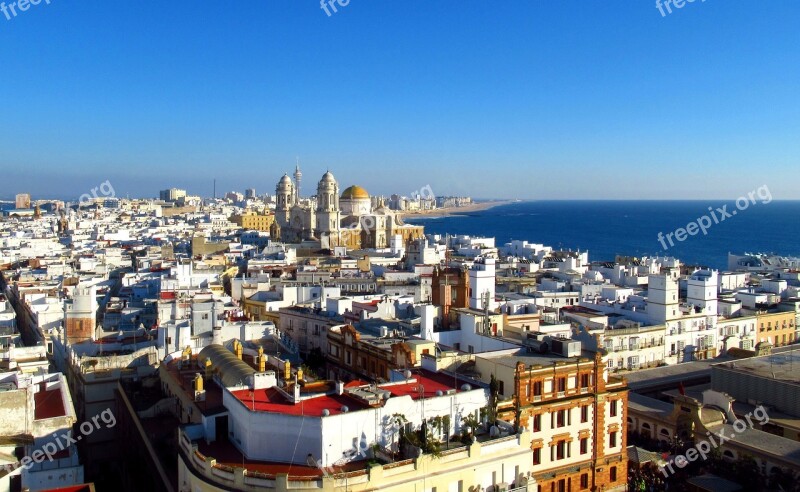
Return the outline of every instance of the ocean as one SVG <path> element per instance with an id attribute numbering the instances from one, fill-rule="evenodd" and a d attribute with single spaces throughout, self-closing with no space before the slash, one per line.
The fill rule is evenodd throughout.
<path id="1" fill-rule="evenodd" d="M 715 201 L 530 201 L 498 206 L 487 210 L 440 218 L 417 217 L 405 219 L 407 223 L 425 225 L 427 233 L 495 237 L 498 247 L 512 240 L 525 240 L 555 248 L 588 250 L 590 261 L 614 259 L 616 255 L 641 256 L 674 256 L 686 264 L 701 265 L 718 269 L 727 269 L 727 253 L 760 252 L 794 256 L 800 256 L 800 201 L 772 201 L 765 203 L 757 198 L 739 210 L 735 202 Z M 694 225 L 695 235 L 685 234 L 684 241 L 677 241 L 675 231 L 699 220 L 702 225 L 708 224 L 705 235 Z M 671 234 L 672 246 L 667 236 Z"/>

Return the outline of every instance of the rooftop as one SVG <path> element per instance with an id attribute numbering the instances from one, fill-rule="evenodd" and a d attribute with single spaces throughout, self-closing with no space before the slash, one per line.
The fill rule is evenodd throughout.
<path id="1" fill-rule="evenodd" d="M 197 365 L 191 364 L 187 367 L 180 367 L 181 361 L 176 359 L 162 365 L 163 369 L 177 382 L 190 398 L 194 399 L 194 381 L 196 374 L 204 372 Z M 196 402 L 198 409 L 205 415 L 213 415 L 226 410 L 222 404 L 222 391 L 218 385 L 214 384 L 207 384 L 204 386 L 205 394 L 205 400 Z"/>
<path id="2" fill-rule="evenodd" d="M 800 351 L 796 352 L 793 350 L 787 352 L 775 353 L 766 356 L 754 357 L 716 364 L 712 367 L 721 369 L 735 371 L 752 374 L 761 377 L 792 384 L 800 384 Z M 794 367 L 795 360 L 798 365 L 796 371 Z"/>
<path id="3" fill-rule="evenodd" d="M 551 365 L 561 362 L 575 362 L 575 357 L 565 357 L 555 353 L 548 353 L 530 352 L 524 347 L 519 349 L 512 349 L 494 352 L 479 353 L 475 356 L 486 359 L 491 359 L 507 366 L 514 367 L 520 362 L 528 366 L 534 366 L 539 365 L 544 366 Z M 581 353 L 581 359 L 585 359 L 585 362 L 593 361 L 595 356 L 594 352 L 584 350 Z M 568 338 L 567 341 L 575 341 Z"/>
<path id="4" fill-rule="evenodd" d="M 298 403 L 293 403 L 280 391 L 274 388 L 252 390 L 244 389 L 230 391 L 234 396 L 249 409 L 258 412 L 268 412 L 299 416 L 323 417 L 325 409 L 329 415 L 338 415 L 348 412 L 370 408 L 365 399 L 357 397 L 362 393 L 371 391 L 371 386 L 358 380 L 346 384 L 344 394 L 326 393 L 304 398 Z M 395 383 L 389 383 L 377 386 L 377 390 L 389 393 L 391 397 L 409 396 L 414 400 L 431 398 L 440 396 L 439 392 L 446 394 L 449 390 L 462 391 L 456 386 L 456 381 L 448 376 L 422 370 L 413 374 L 411 379 Z"/>
<path id="5" fill-rule="evenodd" d="M 736 431 L 733 425 L 727 423 L 707 428 L 716 435 L 723 433 L 727 436 L 732 436 L 730 440 L 741 445 L 755 449 L 765 454 L 780 457 L 784 460 L 792 463 L 795 468 L 800 468 L 800 442 L 748 427 L 742 432 Z"/>
<path id="6" fill-rule="evenodd" d="M 193 442 L 198 445 L 198 450 L 202 455 L 215 458 L 217 464 L 233 468 L 245 468 L 251 472 L 258 472 L 273 477 L 278 474 L 289 474 L 292 479 L 309 478 L 318 478 L 323 476 L 323 470 L 315 466 L 306 466 L 294 464 L 252 460 L 246 459 L 236 447 L 226 439 L 207 443 L 203 439 Z M 335 466 L 327 469 L 335 473 L 363 471 L 367 466 L 364 460 L 350 462 L 343 466 Z"/>
<path id="7" fill-rule="evenodd" d="M 61 388 L 58 386 L 48 390 L 43 387 L 45 383 L 41 383 L 39 392 L 34 393 L 34 420 L 41 420 L 65 416 L 66 412 L 63 401 Z"/>

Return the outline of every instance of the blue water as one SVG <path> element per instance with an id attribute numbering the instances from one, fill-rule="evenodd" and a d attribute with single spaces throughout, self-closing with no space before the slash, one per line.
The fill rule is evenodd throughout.
<path id="1" fill-rule="evenodd" d="M 426 225 L 426 233 L 478 235 L 496 237 L 498 247 L 513 239 L 539 243 L 556 248 L 589 250 L 589 260 L 613 260 L 617 254 L 635 256 L 656 255 L 677 257 L 685 263 L 727 269 L 727 253 L 761 252 L 800 256 L 800 201 L 772 201 L 764 204 L 756 197 L 757 204 L 751 204 L 744 210 L 737 210 L 734 201 L 538 201 L 514 203 L 464 215 L 439 218 L 408 218 L 405 222 Z M 698 233 L 680 242 L 674 239 L 672 247 L 665 238 L 666 251 L 658 239 L 658 233 L 665 235 L 694 221 L 706 214 L 712 223 L 705 235 Z M 708 207 L 717 208 L 727 204 L 727 213 L 737 213 L 714 225 Z M 715 212 L 719 220 L 722 214 Z"/>

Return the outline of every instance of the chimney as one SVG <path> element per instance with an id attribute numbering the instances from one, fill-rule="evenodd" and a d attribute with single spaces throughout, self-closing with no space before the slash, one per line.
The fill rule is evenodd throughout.
<path id="1" fill-rule="evenodd" d="M 197 373 L 194 380 L 194 391 L 197 392 L 202 392 L 204 387 L 204 381 L 202 375 L 199 373 Z"/>
<path id="2" fill-rule="evenodd" d="M 212 363 L 210 359 L 206 359 L 205 363 L 204 372 L 204 376 L 206 379 L 210 379 L 212 375 Z"/>

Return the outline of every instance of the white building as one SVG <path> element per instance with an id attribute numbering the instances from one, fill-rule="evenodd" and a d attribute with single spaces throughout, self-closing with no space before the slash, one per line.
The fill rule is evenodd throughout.
<path id="1" fill-rule="evenodd" d="M 0 406 L 3 410 L 0 414 L 0 436 L 2 440 L 0 447 L 0 463 L 6 471 L 0 479 L 0 490 L 10 490 L 11 482 L 17 476 L 23 490 L 36 490 L 67 487 L 84 483 L 84 470 L 79 460 L 77 446 L 72 445 L 73 429 L 77 419 L 69 388 L 64 374 L 24 375 L 14 372 L 0 374 Z M 15 452 L 19 452 L 23 458 L 14 458 Z"/>

